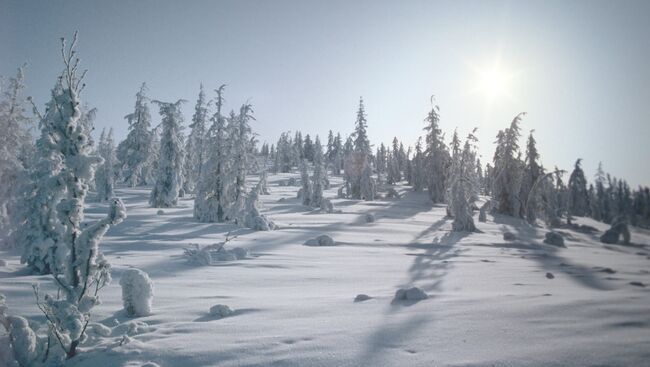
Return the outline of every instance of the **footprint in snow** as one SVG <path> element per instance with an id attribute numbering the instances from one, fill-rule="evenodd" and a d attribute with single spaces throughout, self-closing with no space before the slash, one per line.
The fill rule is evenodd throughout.
<path id="1" fill-rule="evenodd" d="M 631 281 L 633 282 L 629 282 L 629 284 L 634 286 L 641 287 L 645 287 L 647 286 L 643 283 L 639 281 Z"/>
<path id="2" fill-rule="evenodd" d="M 554 279 L 555 277 L 552 273 L 548 272 L 546 274 L 546 278 L 549 279 Z"/>

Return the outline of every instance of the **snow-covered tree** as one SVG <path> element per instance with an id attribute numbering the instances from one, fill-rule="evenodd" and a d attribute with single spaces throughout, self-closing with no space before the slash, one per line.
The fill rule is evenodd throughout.
<path id="1" fill-rule="evenodd" d="M 274 167 L 275 171 L 278 172 L 286 173 L 290 172 L 293 164 L 293 158 L 294 160 L 292 142 L 288 132 L 282 132 L 277 144 Z"/>
<path id="2" fill-rule="evenodd" d="M 540 203 L 539 196 L 542 192 L 537 189 L 537 181 L 541 179 L 544 173 L 542 167 L 538 164 L 539 154 L 536 147 L 536 141 L 533 135 L 533 131 L 532 129 L 527 140 L 526 151 L 525 164 L 520 192 L 520 198 L 524 204 L 522 207 L 523 211 L 521 214 L 531 223 L 535 223 L 539 209 Z"/>
<path id="3" fill-rule="evenodd" d="M 371 155 L 371 148 L 369 140 L 367 134 L 367 121 L 363 99 L 361 96 L 359 103 L 359 107 L 357 113 L 357 118 L 355 124 L 355 128 L 354 132 L 352 136 L 354 144 L 354 152 L 359 153 L 367 157 Z"/>
<path id="4" fill-rule="evenodd" d="M 121 175 L 126 183 L 133 187 L 139 185 L 144 185 L 154 183 L 155 165 L 157 158 L 155 153 L 156 147 L 153 141 L 154 137 L 151 128 L 151 115 L 149 110 L 148 99 L 146 96 L 146 85 L 144 82 L 136 95 L 136 99 L 134 112 L 124 117 L 129 122 L 129 132 L 125 140 L 118 145 L 117 152 L 117 158 L 121 165 Z"/>
<path id="5" fill-rule="evenodd" d="M 248 171 L 251 137 L 252 132 L 248 121 L 254 120 L 252 105 L 248 103 L 241 105 L 238 116 L 231 111 L 227 127 L 231 158 L 231 168 L 227 172 L 226 178 L 228 189 L 228 202 L 230 206 L 226 215 L 229 220 L 236 220 L 241 217 L 241 213 L 244 208 L 246 192 L 245 183 L 246 175 Z"/>
<path id="6" fill-rule="evenodd" d="M 444 143 L 442 133 L 439 124 L 440 119 L 439 112 L 439 107 L 434 104 L 432 108 L 425 119 L 426 125 L 424 129 L 426 131 L 425 142 L 425 149 L 424 153 L 426 157 L 427 165 L 426 174 L 427 172 L 427 184 L 430 198 L 435 203 L 439 203 L 443 202 L 445 198 L 447 175 L 446 169 L 449 159 L 449 154 Z"/>
<path id="7" fill-rule="evenodd" d="M 56 233 L 56 242 L 51 242 L 50 252 L 53 258 L 50 266 L 57 289 L 56 295 L 46 294 L 42 302 L 37 296 L 37 304 L 46 317 L 52 335 L 64 351 L 67 358 L 76 356 L 78 346 L 85 337 L 84 333 L 90 320 L 90 311 L 99 302 L 98 291 L 110 281 L 110 266 L 99 250 L 99 242 L 109 227 L 119 223 L 126 217 L 125 207 L 119 199 L 112 199 L 107 217 L 82 228 L 84 204 L 90 182 L 92 181 L 95 167 L 102 162 L 102 158 L 90 155 L 92 148 L 89 138 L 81 121 L 82 112 L 79 94 L 83 88 L 82 78 L 77 75 L 79 62 L 74 53 L 76 34 L 72 43 L 67 49 L 62 41 L 62 51 L 65 67 L 61 80 L 54 89 L 47 113 L 41 122 L 40 159 L 42 164 L 51 168 L 48 176 L 43 177 L 50 185 L 51 192 L 55 197 L 56 225 L 49 229 Z"/>
<path id="8" fill-rule="evenodd" d="M 29 184 L 28 171 L 32 163 L 34 149 L 30 132 L 32 121 L 25 113 L 26 101 L 23 95 L 24 91 L 24 67 L 20 67 L 15 78 L 10 79 L 8 87 L 3 92 L 0 102 L 0 215 L 0 246 L 4 245 L 23 219 L 21 213 L 18 213 L 19 200 L 21 187 Z"/>
<path id="9" fill-rule="evenodd" d="M 370 160 L 371 156 L 371 147 L 367 135 L 367 122 L 363 100 L 361 97 L 360 101 L 355 124 L 355 131 L 346 143 L 347 148 L 344 148 L 346 155 L 344 168 L 347 192 L 347 196 L 353 199 L 374 200 L 376 192 L 376 185 L 372 175 L 372 169 Z"/>
<path id="10" fill-rule="evenodd" d="M 520 122 L 525 113 L 520 113 L 512 121 L 509 128 L 499 132 L 497 139 L 497 146 L 494 158 L 494 176 L 492 184 L 492 197 L 496 204 L 495 208 L 498 213 L 519 217 L 522 204 L 520 196 L 521 185 L 523 170 L 523 163 L 519 158 L 519 149 L 518 140 L 520 136 Z"/>
<path id="11" fill-rule="evenodd" d="M 207 158 L 205 166 L 201 173 L 194 202 L 194 217 L 202 222 L 222 222 L 226 220 L 226 212 L 228 205 L 226 193 L 228 189 L 226 177 L 226 173 L 229 167 L 229 147 L 227 143 L 226 126 L 225 118 L 221 113 L 224 101 L 223 95 L 226 85 L 222 85 L 216 90 L 217 96 L 215 103 L 216 107 L 216 111 L 211 119 L 212 124 L 207 133 L 206 141 L 206 152 Z"/>
<path id="12" fill-rule="evenodd" d="M 183 137 L 181 132 L 183 119 L 180 107 L 184 100 L 180 100 L 174 103 L 154 101 L 159 107 L 162 118 L 162 125 L 163 129 L 161 137 L 160 148 L 160 157 L 155 178 L 156 180 L 150 196 L 149 202 L 153 208 L 159 208 L 172 207 L 177 204 L 179 193 L 182 187 L 182 171 L 184 158 Z"/>
<path id="13" fill-rule="evenodd" d="M 412 166 L 410 178 L 411 183 L 414 191 L 421 191 L 426 185 L 426 161 L 425 154 L 422 147 L 422 139 L 418 137 L 415 147 L 415 154 L 412 161 Z"/>
<path id="14" fill-rule="evenodd" d="M 452 231 L 477 231 L 473 220 L 471 202 L 477 199 L 476 195 L 478 182 L 477 184 L 475 162 L 476 157 L 475 148 L 476 139 L 475 130 L 468 135 L 462 153 L 458 151 L 457 144 L 452 143 L 452 150 L 454 154 L 452 161 L 450 176 L 450 200 L 448 204 L 448 210 L 454 219 L 452 226 Z M 456 138 L 452 141 L 457 141 L 457 134 L 453 133 Z"/>
<path id="15" fill-rule="evenodd" d="M 314 145 L 314 169 L 312 183 L 312 193 L 310 205 L 318 208 L 322 207 L 324 197 L 323 194 L 323 190 L 329 187 L 329 181 L 327 177 L 327 172 L 325 165 L 322 149 L 319 137 L 317 135 Z"/>
<path id="16" fill-rule="evenodd" d="M 581 159 L 578 159 L 574 165 L 574 169 L 570 176 L 568 186 L 568 200 L 569 198 L 568 207 L 567 220 L 570 222 L 572 215 L 581 216 L 586 216 L 589 212 L 589 206 L 587 186 L 587 182 L 583 171 L 581 167 Z"/>
<path id="17" fill-rule="evenodd" d="M 115 196 L 114 191 L 114 184 L 115 176 L 114 169 L 116 160 L 115 157 L 115 149 L 113 137 L 113 130 L 111 127 L 107 135 L 105 129 L 102 131 L 98 147 L 98 153 L 104 160 L 97 170 L 95 177 L 95 186 L 97 193 L 97 198 L 99 202 L 107 201 Z"/>
<path id="18" fill-rule="evenodd" d="M 208 107 L 202 83 L 201 84 L 198 98 L 195 107 L 195 111 L 192 119 L 192 123 L 188 126 L 191 130 L 187 142 L 185 149 L 186 154 L 184 167 L 183 188 L 186 193 L 194 193 L 204 164 L 204 157 L 205 145 L 204 141 L 206 136 L 206 126 L 208 118 Z"/>
<path id="19" fill-rule="evenodd" d="M 309 177 L 308 170 L 308 165 L 306 159 L 300 164 L 301 182 L 301 188 L 299 192 L 299 197 L 302 201 L 302 204 L 306 206 L 312 206 L 311 200 L 312 200 L 313 187 Z"/>

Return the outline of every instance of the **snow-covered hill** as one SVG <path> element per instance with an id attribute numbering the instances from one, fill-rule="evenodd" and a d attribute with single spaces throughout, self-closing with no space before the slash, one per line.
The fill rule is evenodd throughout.
<path id="1" fill-rule="evenodd" d="M 335 214 L 326 214 L 303 207 L 295 197 L 298 188 L 277 185 L 294 174 L 269 175 L 271 195 L 262 196 L 264 211 L 281 229 L 270 232 L 255 232 L 232 225 L 197 223 L 192 217 L 192 199 L 182 198 L 178 207 L 159 214 L 147 204 L 149 189 L 117 189 L 128 209 L 128 219 L 108 232 L 101 248 L 113 266 L 113 283 L 101 292 L 103 304 L 94 309 L 94 320 L 112 329 L 91 328 L 88 344 L 93 346 L 70 361 L 70 366 L 139 366 L 150 361 L 162 366 L 421 366 L 451 365 L 542 366 L 592 365 L 607 366 L 647 365 L 650 360 L 650 287 L 650 231 L 633 229 L 631 246 L 601 244 L 597 235 L 561 229 L 567 248 L 543 244 L 546 229 L 536 228 L 508 217 L 488 217 L 488 223 L 476 223 L 482 233 L 453 233 L 443 206 L 432 206 L 425 193 L 413 193 L 402 187 L 403 198 L 365 202 L 334 198 Z M 43 317 L 35 306 L 30 283 L 39 282 L 44 290 L 52 289 L 50 277 L 25 275 L 17 252 L 3 251 L 0 256 L 8 264 L 0 269 L 0 292 L 6 295 L 10 311 L 43 322 Z M 129 320 L 122 309 L 119 276 L 131 266 L 146 271 L 154 282 L 153 314 Z M 182 255 L 191 243 L 206 245 L 222 241 L 228 232 L 238 236 L 226 246 L 248 248 L 250 258 L 205 266 L 190 266 Z M 422 301 L 393 301 L 397 289 L 418 286 L 430 296 Z M 307 241 L 324 233 L 334 238 L 335 246 L 304 246 Z M 209 315 L 211 306 L 225 304 L 235 312 L 224 319 Z M 105 205 L 90 203 L 86 218 L 103 217 Z M 582 218 L 577 222 L 605 230 L 607 225 Z M 333 198 L 340 183 L 336 178 L 325 196 Z M 503 232 L 513 232 L 518 239 L 505 242 Z M 357 294 L 368 294 L 369 300 L 354 302 Z M 375 222 L 367 222 L 366 214 L 373 213 Z"/>

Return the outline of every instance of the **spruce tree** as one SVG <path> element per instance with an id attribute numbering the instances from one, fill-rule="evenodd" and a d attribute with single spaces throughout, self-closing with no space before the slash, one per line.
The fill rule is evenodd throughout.
<path id="1" fill-rule="evenodd" d="M 129 123 L 129 132 L 125 140 L 120 143 L 117 148 L 117 158 L 121 165 L 121 175 L 126 183 L 132 187 L 139 185 L 144 185 L 153 183 L 154 167 L 156 160 L 153 132 L 151 130 L 151 115 L 149 110 L 148 101 L 146 94 L 147 88 L 143 82 L 136 96 L 134 112 L 124 117 Z"/>
<path id="2" fill-rule="evenodd" d="M 195 111 L 192 119 L 192 123 L 188 126 L 191 130 L 185 147 L 186 157 L 184 163 L 184 171 L 183 188 L 186 193 L 194 193 L 205 161 L 204 157 L 206 130 L 206 126 L 208 118 L 208 109 L 203 85 L 201 84 L 197 101 L 195 107 Z"/>
<path id="3" fill-rule="evenodd" d="M 163 129 L 160 144 L 160 158 L 155 178 L 156 180 L 149 199 L 151 206 L 155 208 L 164 208 L 176 206 L 182 185 L 182 171 L 184 159 L 184 145 L 181 131 L 183 118 L 180 107 L 185 100 L 179 100 L 173 103 L 154 101 L 159 107 L 162 118 L 162 125 Z"/>
<path id="4" fill-rule="evenodd" d="M 578 159 L 574 165 L 574 169 L 570 176 L 568 186 L 568 208 L 567 219 L 570 224 L 571 216 L 586 216 L 589 210 L 589 206 L 587 186 L 587 182 L 583 171 L 581 167 L 581 159 Z"/>

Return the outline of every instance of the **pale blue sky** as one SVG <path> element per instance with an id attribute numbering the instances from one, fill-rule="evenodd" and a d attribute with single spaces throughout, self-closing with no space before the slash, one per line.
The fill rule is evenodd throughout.
<path id="1" fill-rule="evenodd" d="M 492 160 L 494 135 L 522 110 L 530 114 L 523 120 L 523 131 L 534 129 L 544 166 L 569 169 L 577 157 L 582 157 L 589 178 L 602 160 L 606 170 L 635 184 L 650 184 L 649 146 L 650 128 L 650 1 L 166 1 L 0 1 L 0 75 L 14 75 L 16 67 L 26 61 L 28 92 L 42 106 L 61 68 L 58 38 L 79 30 L 79 54 L 88 72 L 83 100 L 98 108 L 97 129 L 113 125 L 119 140 L 125 136 L 127 126 L 123 116 L 131 112 L 140 82 L 147 81 L 150 97 L 163 100 L 188 99 L 184 112 L 188 123 L 201 81 L 210 91 L 222 83 L 228 84 L 226 100 L 233 109 L 250 97 L 258 120 L 253 127 L 262 140 L 275 142 L 281 131 L 297 129 L 324 137 L 329 129 L 347 134 L 352 130 L 359 96 L 365 99 L 371 142 L 389 142 L 395 134 L 411 145 L 421 133 L 431 94 L 435 94 L 441 108 L 442 126 L 449 136 L 456 126 L 463 136 L 477 125 L 483 162 Z M 516 75 L 503 95 L 489 102 L 486 94 L 473 92 L 480 78 L 474 68 L 484 69 L 499 57 L 503 72 Z"/>

